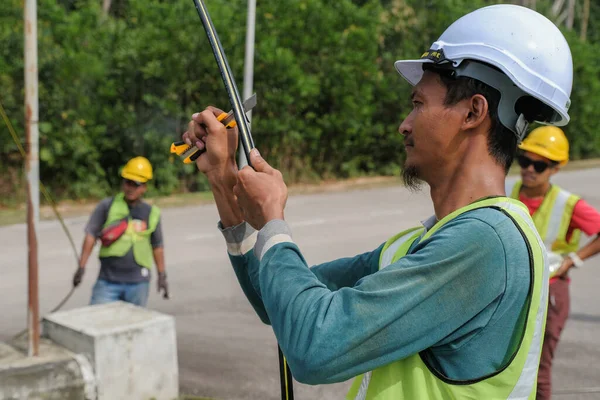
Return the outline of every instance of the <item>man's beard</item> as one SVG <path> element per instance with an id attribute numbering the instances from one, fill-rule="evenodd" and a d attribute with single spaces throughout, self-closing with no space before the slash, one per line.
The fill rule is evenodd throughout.
<path id="1" fill-rule="evenodd" d="M 409 190 L 415 192 L 419 191 L 421 189 L 423 182 L 419 177 L 418 170 L 416 166 L 409 165 L 405 165 L 402 172 L 402 175 L 404 183 Z"/>

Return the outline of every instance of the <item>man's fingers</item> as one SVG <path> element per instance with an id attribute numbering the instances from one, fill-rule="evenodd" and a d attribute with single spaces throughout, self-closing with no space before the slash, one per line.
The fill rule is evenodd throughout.
<path id="1" fill-rule="evenodd" d="M 200 140 L 195 142 L 195 146 L 200 150 L 202 150 L 206 147 L 205 142 L 204 140 Z"/>
<path id="2" fill-rule="evenodd" d="M 192 119 L 188 124 L 188 130 L 182 135 L 182 139 L 189 145 L 194 145 L 200 149 L 204 149 L 204 143 L 209 132 L 217 132 L 221 129 L 224 129 L 223 125 L 217 120 L 217 116 L 223 112 L 215 107 L 208 107 L 203 111 L 192 115 Z"/>
<path id="3" fill-rule="evenodd" d="M 257 172 L 261 172 L 266 173 L 271 175 L 274 170 L 262 157 L 259 152 L 255 147 L 250 153 L 250 161 L 253 167 Z"/>
<path id="4" fill-rule="evenodd" d="M 222 114 L 225 113 L 224 111 L 216 107 L 210 106 L 209 107 L 208 105 L 207 110 L 209 110 L 217 117 Z"/>
<path id="5" fill-rule="evenodd" d="M 238 182 L 234 188 L 238 187 L 238 194 L 242 194 L 243 187 L 245 187 L 246 183 L 250 180 L 257 171 L 256 171 L 251 167 L 247 165 L 242 168 L 242 169 L 238 171 Z M 238 195 L 235 191 L 234 192 L 235 195 Z"/>
<path id="6" fill-rule="evenodd" d="M 189 135 L 188 131 L 187 131 L 182 135 L 182 139 L 186 144 L 191 145 L 192 143 L 190 138 Z M 188 123 L 188 127 L 189 129 L 189 125 Z"/>
<path id="7" fill-rule="evenodd" d="M 193 120 L 188 123 L 188 129 L 181 138 L 189 145 L 195 144 L 198 141 L 205 137 L 207 133 L 206 129 L 200 124 Z"/>
<path id="8" fill-rule="evenodd" d="M 203 112 L 197 113 L 192 116 L 192 120 L 198 124 L 205 127 L 207 132 L 217 132 L 224 127 L 221 122 L 217 120 L 217 116 L 223 112 L 218 109 L 213 107 L 207 107 Z"/>
<path id="9" fill-rule="evenodd" d="M 225 112 L 220 109 L 212 106 L 208 106 L 204 111 L 209 111 L 211 112 L 213 116 L 217 117 Z M 204 116 L 199 115 L 202 113 L 197 113 L 193 114 L 192 119 L 200 123 L 204 122 L 203 118 L 206 116 Z"/>

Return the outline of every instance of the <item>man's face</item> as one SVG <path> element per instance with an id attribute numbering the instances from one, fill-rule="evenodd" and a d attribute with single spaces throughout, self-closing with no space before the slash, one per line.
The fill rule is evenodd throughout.
<path id="1" fill-rule="evenodd" d="M 524 152 L 523 154 L 518 156 L 517 159 L 521 168 L 521 172 L 522 184 L 524 187 L 531 188 L 537 187 L 549 183 L 550 177 L 560 170 L 558 165 L 553 165 L 552 161 L 540 155 L 530 152 Z"/>
<path id="2" fill-rule="evenodd" d="M 409 188 L 417 189 L 420 183 L 418 179 L 423 179 L 455 157 L 454 153 L 458 148 L 460 140 L 456 141 L 464 116 L 464 107 L 460 107 L 461 101 L 456 105 L 449 106 L 443 105 L 447 90 L 440 80 L 438 75 L 426 70 L 421 80 L 413 89 L 411 97 L 413 104 L 413 109 L 399 127 L 399 131 L 404 137 L 406 156 L 403 175 L 405 182 Z"/>
<path id="3" fill-rule="evenodd" d="M 122 188 L 125 198 L 129 202 L 134 202 L 138 200 L 142 197 L 146 190 L 146 184 L 127 179 L 123 180 Z"/>

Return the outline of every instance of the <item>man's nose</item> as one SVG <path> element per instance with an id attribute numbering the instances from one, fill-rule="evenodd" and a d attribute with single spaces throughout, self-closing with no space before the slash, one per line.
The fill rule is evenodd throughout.
<path id="1" fill-rule="evenodd" d="M 411 132 L 412 134 L 412 119 L 411 117 L 412 113 L 406 117 L 400 125 L 398 129 L 399 133 L 400 133 L 405 136 L 410 134 Z"/>

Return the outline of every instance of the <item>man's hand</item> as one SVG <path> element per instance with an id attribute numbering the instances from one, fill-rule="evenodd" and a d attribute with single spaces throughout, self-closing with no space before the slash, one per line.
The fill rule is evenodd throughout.
<path id="1" fill-rule="evenodd" d="M 555 277 L 564 277 L 568 275 L 568 273 L 569 269 L 573 267 L 574 265 L 573 261 L 568 257 L 566 257 L 559 268 L 556 272 L 554 276 Z"/>
<path id="2" fill-rule="evenodd" d="M 275 219 L 284 219 L 284 210 L 288 194 L 281 172 L 271 167 L 260 155 L 257 149 L 253 149 L 250 155 L 250 161 L 254 168 L 247 166 L 238 172 L 238 181 L 234 188 L 234 192 L 245 219 L 250 225 L 259 230 L 268 222 Z"/>
<path id="3" fill-rule="evenodd" d="M 83 267 L 78 267 L 73 277 L 73 286 L 76 287 L 81 283 L 85 270 Z"/>
<path id="4" fill-rule="evenodd" d="M 182 139 L 189 145 L 193 145 L 201 150 L 206 149 L 206 152 L 201 155 L 196 161 L 198 169 L 206 175 L 212 183 L 222 183 L 231 188 L 235 185 L 237 172 L 237 168 L 235 156 L 238 143 L 237 128 L 227 129 L 222 123 L 217 120 L 217 116 L 223 113 L 223 111 L 214 107 L 207 107 L 204 111 L 194 114 L 188 125 L 188 130 L 182 135 Z"/>
<path id="5" fill-rule="evenodd" d="M 168 283 L 167 282 L 166 272 L 159 272 L 158 274 L 157 287 L 157 292 L 160 293 L 162 289 L 163 293 L 163 298 L 165 299 L 169 299 Z"/>

